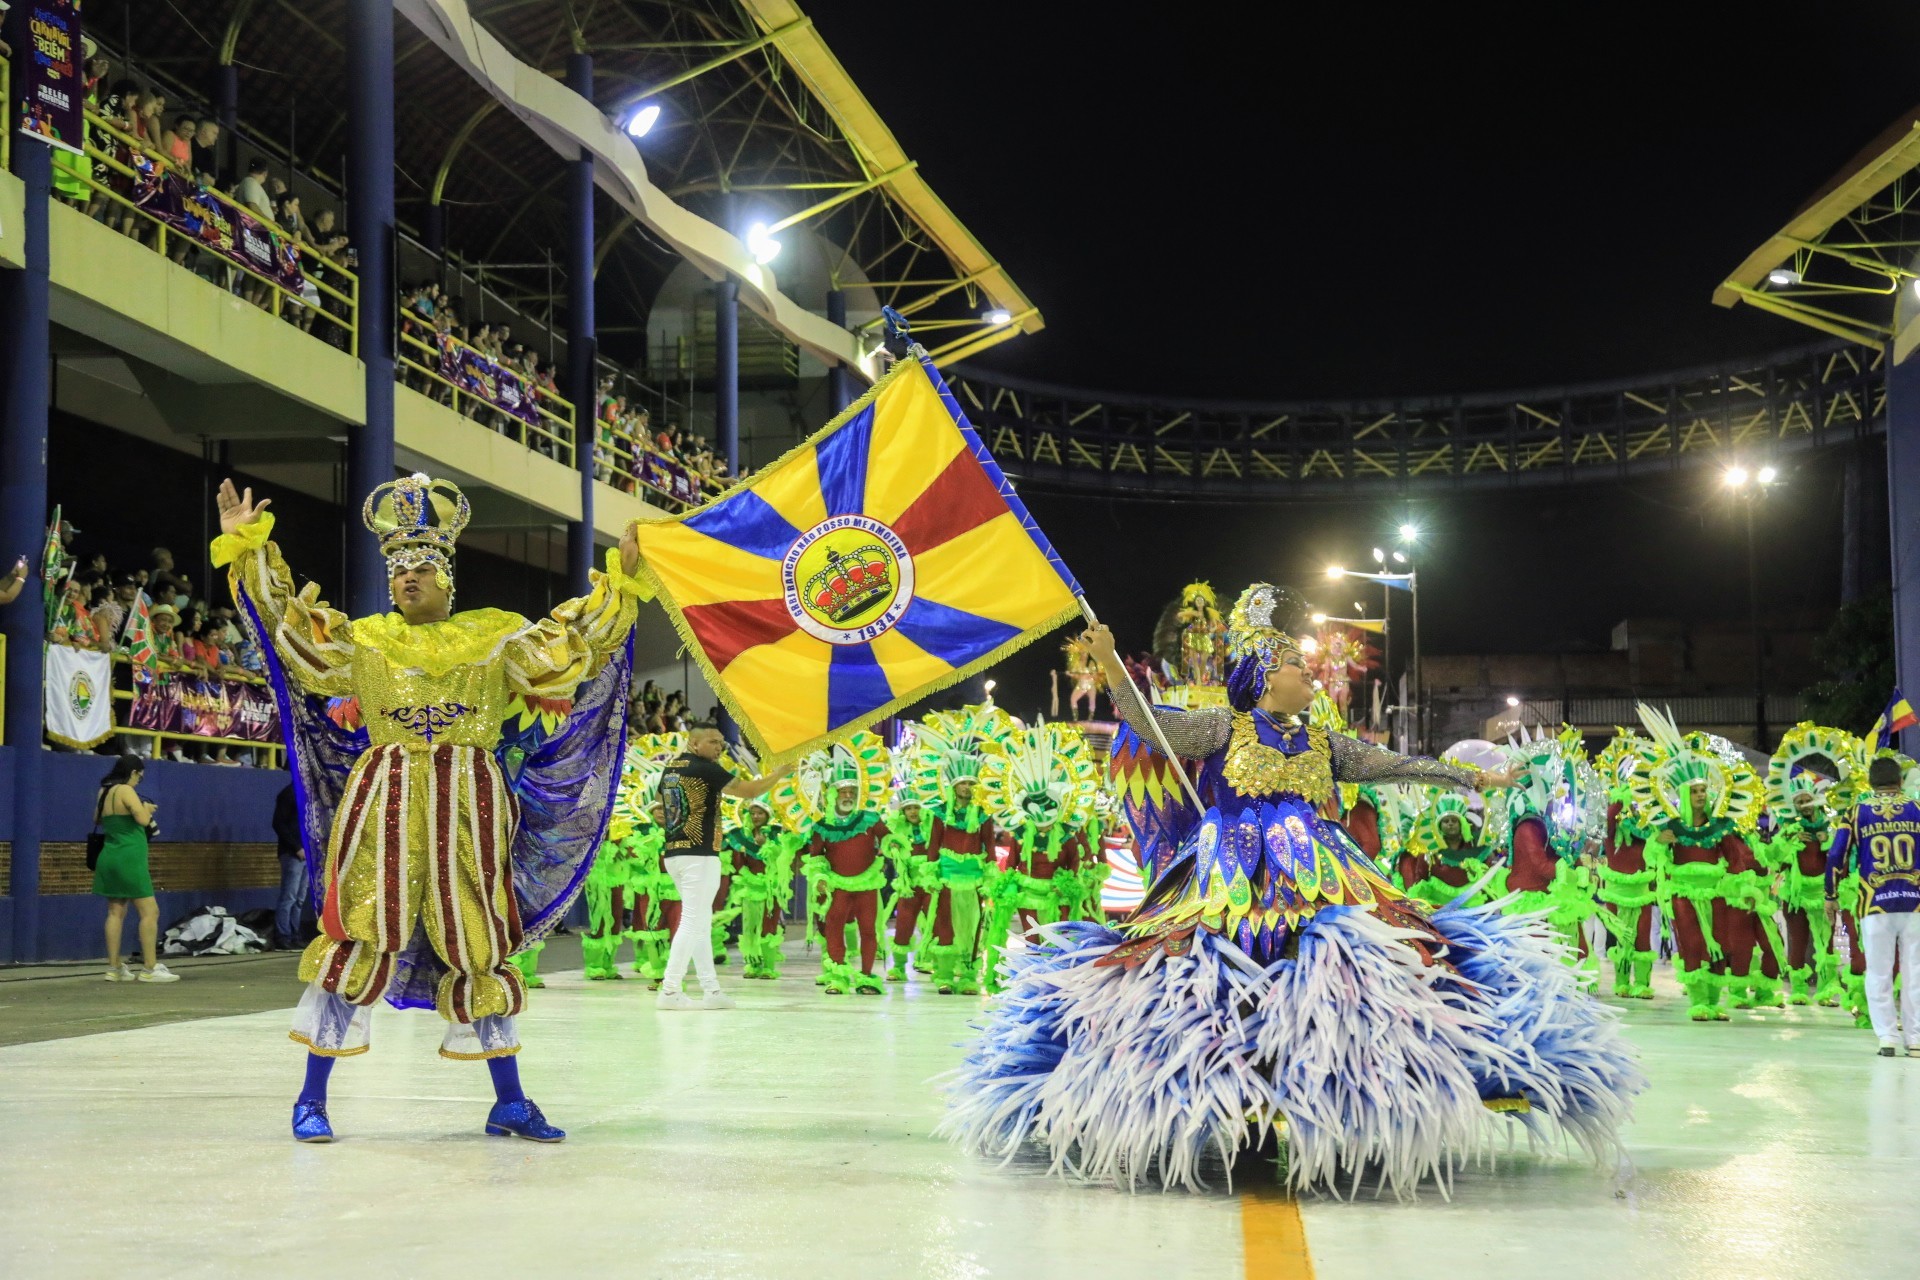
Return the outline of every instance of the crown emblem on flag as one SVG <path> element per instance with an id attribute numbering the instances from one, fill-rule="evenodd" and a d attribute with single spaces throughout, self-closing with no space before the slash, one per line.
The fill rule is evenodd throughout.
<path id="1" fill-rule="evenodd" d="M 874 542 L 844 554 L 836 550 L 828 550 L 826 565 L 806 581 L 805 589 L 807 598 L 814 608 L 834 623 L 843 623 L 874 603 L 887 597 L 893 590 L 891 559 L 886 547 Z"/>

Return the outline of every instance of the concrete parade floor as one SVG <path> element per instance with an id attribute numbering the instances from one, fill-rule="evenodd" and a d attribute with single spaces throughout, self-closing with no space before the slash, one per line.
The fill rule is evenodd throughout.
<path id="1" fill-rule="evenodd" d="M 1002 1169 L 964 1157 L 929 1136 L 940 1109 L 928 1079 L 953 1064 L 978 999 L 936 997 L 922 981 L 875 998 L 821 996 L 797 943 L 788 943 L 790 977 L 773 984 L 722 978 L 742 1006 L 730 1013 L 657 1013 L 642 981 L 585 984 L 578 969 L 552 968 L 522 1025 L 527 1090 L 571 1137 L 555 1147 L 481 1135 L 490 1092 L 483 1066 L 437 1059 L 438 1018 L 379 1010 L 372 1053 L 342 1062 L 333 1077 L 334 1146 L 297 1146 L 286 1131 L 303 1055 L 284 1035 L 296 989 L 286 956 L 257 960 L 244 996 L 209 1000 L 211 1016 L 151 1024 L 150 998 L 190 1010 L 196 984 L 236 983 L 234 968 L 184 968 L 183 982 L 161 989 L 103 983 L 94 967 L 0 982 L 0 1276 L 567 1276 L 827 1278 L 1152 1277 L 1430 1276 L 1767 1280 L 1776 1277 L 1911 1277 L 1920 1273 L 1920 1059 L 1874 1057 L 1872 1037 L 1832 1009 L 1736 1013 L 1728 1025 L 1689 1025 L 1677 989 L 1625 1009 L 1653 1083 L 1628 1137 L 1634 1168 L 1617 1172 L 1521 1150 L 1413 1203 L 1283 1199 L 1258 1175 L 1213 1195 L 1120 1192 L 1063 1185 L 1028 1164 Z"/>

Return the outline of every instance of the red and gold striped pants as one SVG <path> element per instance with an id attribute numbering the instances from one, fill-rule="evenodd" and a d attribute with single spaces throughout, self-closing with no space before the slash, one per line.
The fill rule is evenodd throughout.
<path id="1" fill-rule="evenodd" d="M 522 928 L 512 884 L 510 849 L 519 818 L 518 806 L 491 752 L 476 746 L 439 744 L 422 749 L 391 745 L 376 746 L 359 758 L 350 774 L 329 841 L 319 935 L 301 958 L 300 978 L 356 1006 L 373 1006 L 394 979 L 397 955 L 420 929 L 447 970 L 438 983 L 435 1007 L 448 1022 L 464 1024 L 518 1014 L 526 1003 L 523 976 L 506 960 L 521 946 Z M 340 1048 L 309 1044 L 322 1052 Z"/>

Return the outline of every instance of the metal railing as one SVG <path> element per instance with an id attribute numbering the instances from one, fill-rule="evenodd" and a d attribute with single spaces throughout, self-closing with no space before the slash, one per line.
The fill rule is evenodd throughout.
<path id="1" fill-rule="evenodd" d="M 119 723 L 120 716 L 116 715 L 116 737 L 124 736 L 148 739 L 152 744 L 151 753 L 154 758 L 161 758 L 162 742 L 168 742 L 226 749 L 241 749 L 263 752 L 264 767 L 284 768 L 284 744 L 278 741 L 270 742 L 147 729 Z M 248 674 L 230 673 L 206 677 L 259 685 L 267 684 L 264 679 Z M 137 690 L 116 688 L 111 695 L 116 703 L 131 703 L 137 699 Z M 115 668 L 131 667 L 131 661 L 125 653 L 114 653 L 111 658 Z"/>
<path id="2" fill-rule="evenodd" d="M 527 379 L 516 370 L 506 369 L 491 357 L 449 335 L 437 335 L 438 339 L 463 349 L 489 365 L 522 381 L 531 397 L 537 421 L 529 422 L 497 407 L 494 402 L 448 379 L 440 370 L 440 350 L 413 330 L 421 321 L 410 318 L 401 326 L 397 366 L 425 378 L 448 397 L 449 407 L 466 417 L 485 417 L 494 428 L 530 447 L 573 467 L 575 460 L 576 410 L 571 401 Z"/>
<path id="3" fill-rule="evenodd" d="M 200 194 L 226 208 L 230 217 L 242 215 L 267 227 L 271 235 L 298 251 L 305 285 L 313 291 L 312 296 L 290 290 L 280 281 L 229 255 L 213 253 L 199 239 L 158 218 L 109 180 L 103 181 L 96 173 L 71 169 L 70 173 L 110 206 L 126 210 L 151 230 L 153 249 L 167 258 L 170 238 L 185 250 L 200 248 L 212 255 L 220 266 L 244 278 L 253 287 L 266 290 L 264 309 L 279 318 L 291 311 L 309 313 L 315 322 L 323 320 L 340 331 L 350 354 L 359 355 L 359 280 L 355 273 L 331 261 L 304 240 L 263 219 L 222 192 L 209 188 L 197 188 Z M 88 108 L 85 153 L 96 169 L 102 168 L 130 185 L 145 178 L 131 163 L 135 155 L 143 156 L 160 171 L 178 173 L 174 162 L 118 128 Z M 115 145 L 102 145 L 103 137 Z M 337 278 L 344 287 L 331 283 Z"/>
<path id="4" fill-rule="evenodd" d="M 650 447 L 631 434 L 596 432 L 595 456 L 595 474 L 597 479 L 629 493 L 658 496 L 674 508 L 696 505 L 720 493 L 732 481 L 703 476 L 687 463 Z M 641 463 L 642 458 L 655 458 L 686 473 L 695 482 L 696 492 L 692 498 L 659 485 L 648 479 Z"/>

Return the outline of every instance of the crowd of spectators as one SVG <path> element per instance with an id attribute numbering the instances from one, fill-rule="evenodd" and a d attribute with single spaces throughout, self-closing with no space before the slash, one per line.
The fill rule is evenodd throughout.
<path id="1" fill-rule="evenodd" d="M 258 683 L 265 679 L 265 658 L 230 605 L 212 605 L 195 591 L 192 581 L 177 569 L 169 548 L 154 547 L 147 567 L 132 570 L 111 568 L 104 553 L 95 552 L 76 562 L 64 579 L 63 596 L 47 636 L 49 643 L 113 654 L 127 652 L 137 629 L 129 626 L 144 601 L 150 622 L 148 641 L 153 653 L 152 671 Z M 162 752 L 170 758 L 228 765 L 263 763 L 254 751 L 172 740 Z M 128 743 L 110 746 L 114 754 L 130 748 L 145 756 L 154 749 L 151 738 L 129 736 Z M 61 539 L 71 556 L 72 525 L 62 522 Z"/>
<path id="2" fill-rule="evenodd" d="M 704 437 L 670 423 L 654 428 L 648 408 L 628 405 L 627 399 L 616 390 L 616 377 L 608 373 L 599 383 L 596 411 L 597 431 L 595 450 L 596 478 L 632 494 L 643 480 L 642 454 L 651 454 L 674 465 L 690 476 L 702 494 L 723 488 L 730 476 L 727 463 Z"/>
<path id="3" fill-rule="evenodd" d="M 538 402 L 561 398 L 553 362 L 540 360 L 534 349 L 515 339 L 506 325 L 481 322 L 474 326 L 463 321 L 457 300 L 435 281 L 403 289 L 400 297 L 402 382 L 443 404 L 456 397 L 444 378 L 430 376 L 421 369 L 433 367 L 445 342 L 450 338 L 486 359 L 498 369 L 513 376 Z M 556 454 L 552 420 L 542 420 L 539 430 L 528 430 L 525 421 L 484 405 L 475 395 L 459 396 L 458 411 L 550 457 Z M 567 415 L 559 406 L 547 403 L 545 409 L 564 422 Z"/>
<path id="4" fill-rule="evenodd" d="M 316 281 L 344 294 L 342 270 L 357 269 L 357 254 L 337 226 L 337 216 L 331 208 L 304 213 L 299 198 L 259 155 L 229 168 L 222 164 L 222 125 L 209 112 L 171 103 L 165 90 L 127 78 L 111 80 L 112 62 L 94 53 L 84 62 L 87 113 L 108 128 L 89 127 L 92 148 L 113 158 L 118 166 L 57 152 L 53 188 L 60 198 L 106 225 L 150 247 L 160 248 L 161 228 L 131 207 L 135 180 L 120 170 L 132 167 L 132 147 L 138 147 L 164 171 L 245 211 L 293 244 L 305 282 L 298 296 L 286 295 L 279 310 L 285 320 L 346 350 L 351 338 L 344 323 L 313 326 L 321 311 L 345 322 L 348 304 L 320 290 Z M 275 290 L 264 278 L 238 268 L 231 258 L 196 247 L 186 235 L 167 235 L 166 252 L 174 262 L 266 309 L 272 309 Z"/>
<path id="5" fill-rule="evenodd" d="M 629 734 L 660 734 L 685 732 L 695 723 L 715 724 L 720 722 L 721 710 L 718 705 L 711 707 L 705 717 L 697 718 L 693 716 L 685 694 L 678 691 L 662 690 L 653 679 L 648 679 L 631 691 L 629 709 Z"/>

